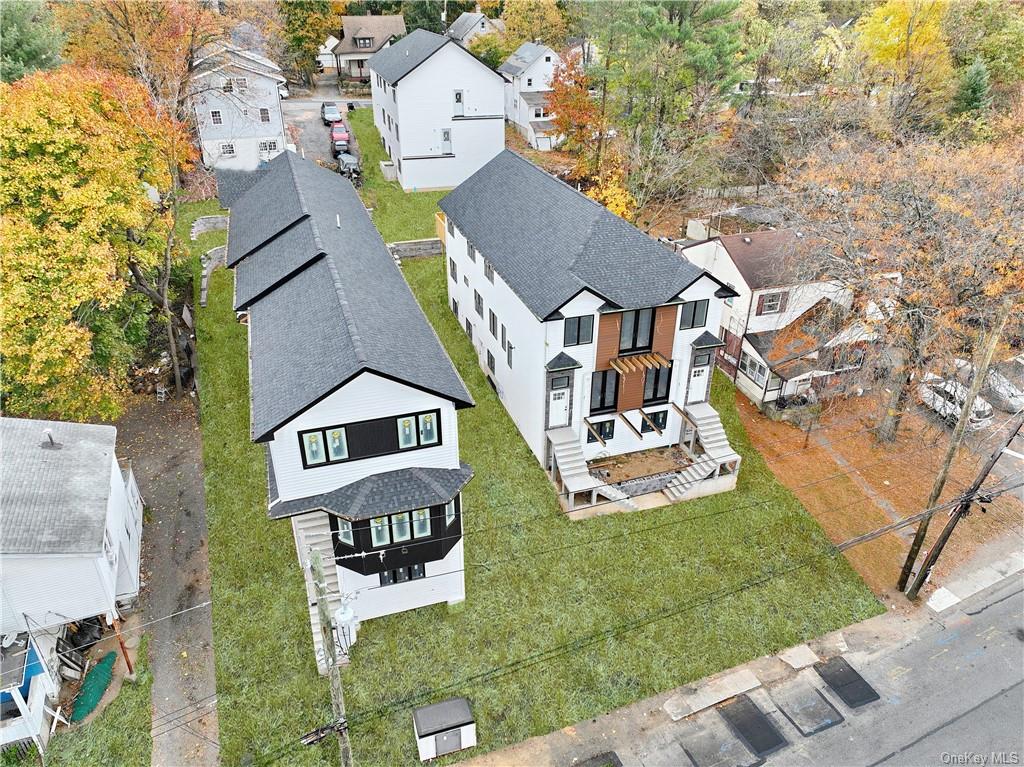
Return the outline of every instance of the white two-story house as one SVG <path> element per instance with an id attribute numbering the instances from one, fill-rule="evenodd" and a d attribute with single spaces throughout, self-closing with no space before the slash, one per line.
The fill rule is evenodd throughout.
<path id="1" fill-rule="evenodd" d="M 666 480 L 669 499 L 680 500 L 733 488 L 740 460 L 722 430 L 719 416 L 708 402 L 714 353 L 721 343 L 712 331 L 718 328 L 724 298 L 736 294 L 711 276 L 590 199 L 512 152 L 505 151 L 439 202 L 444 215 L 450 305 L 477 351 L 482 366 L 532 452 L 564 492 L 569 508 L 601 497 L 619 501 L 624 494 L 591 474 L 587 464 L 605 457 L 679 445 L 689 454 L 689 465 Z"/>
<path id="2" fill-rule="evenodd" d="M 448 28 L 445 33 L 461 45 L 468 46 L 475 37 L 487 34 L 503 34 L 505 30 L 504 21 L 499 18 L 490 19 L 480 9 L 478 3 L 474 12 L 464 12 L 459 15 Z"/>
<path id="3" fill-rule="evenodd" d="M 345 602 L 356 622 L 348 636 L 336 638 L 344 651 L 361 621 L 440 602 L 455 603 L 464 599 L 461 492 L 473 471 L 459 460 L 457 411 L 474 403 L 348 179 L 288 152 L 274 159 L 261 179 L 231 206 L 227 260 L 235 272 L 235 309 L 248 324 L 250 367 L 252 440 L 266 446 L 270 518 L 291 522 L 299 561 L 306 572 L 314 643 L 321 669 L 325 669 L 315 591 L 306 566 L 312 549 L 322 552 L 332 615 Z"/>
<path id="4" fill-rule="evenodd" d="M 280 68 L 273 62 L 258 54 L 225 44 L 217 44 L 208 47 L 197 62 L 197 74 L 191 98 L 201 145 L 203 163 L 208 167 L 233 170 L 253 170 L 285 150 L 287 146 L 279 87 L 286 84 Z"/>
<path id="5" fill-rule="evenodd" d="M 694 244 L 676 246 L 687 260 L 707 270 L 738 293 L 727 301 L 722 313 L 720 335 L 726 345 L 719 350 L 718 364 L 734 379 L 739 389 L 758 406 L 806 390 L 814 379 L 821 379 L 859 366 L 860 355 L 853 346 L 869 339 L 870 334 L 853 324 L 845 328 L 835 327 L 835 317 L 844 315 L 852 303 L 852 292 L 836 280 L 802 278 L 794 262 L 808 245 L 802 234 L 790 228 L 720 236 Z"/>
<path id="6" fill-rule="evenodd" d="M 505 79 L 505 117 L 529 143 L 535 149 L 546 151 L 553 149 L 559 142 L 560 138 L 552 122 L 552 114 L 548 102 L 554 70 L 562 61 L 558 54 L 549 47 L 535 42 L 524 42 L 497 70 Z"/>
<path id="7" fill-rule="evenodd" d="M 449 37 L 418 29 L 370 59 L 372 99 L 375 124 L 403 190 L 447 189 L 457 186 L 504 149 L 503 78 Z"/>
<path id="8" fill-rule="evenodd" d="M 119 462 L 115 452 L 116 428 L 109 426 L 14 418 L 0 418 L 3 459 L 0 463 L 0 557 L 3 563 L 0 590 L 0 636 L 5 637 L 0 653 L 0 746 L 32 740 L 42 752 L 50 730 L 66 662 L 63 645 L 67 624 L 98 617 L 109 625 L 138 597 L 143 502 L 129 464 Z"/>

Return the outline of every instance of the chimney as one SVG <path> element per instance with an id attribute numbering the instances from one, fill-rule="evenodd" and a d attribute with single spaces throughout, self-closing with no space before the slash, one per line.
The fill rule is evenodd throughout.
<path id="1" fill-rule="evenodd" d="M 745 236 L 742 238 L 744 243 L 749 244 L 751 243 L 751 238 Z"/>

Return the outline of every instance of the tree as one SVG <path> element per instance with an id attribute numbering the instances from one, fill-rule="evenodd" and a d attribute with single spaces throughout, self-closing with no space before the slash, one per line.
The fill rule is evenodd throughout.
<path id="1" fill-rule="evenodd" d="M 1024 188 L 1019 172 L 1024 160 L 1024 145 L 1017 135 L 978 152 L 975 147 L 948 147 L 929 141 L 900 146 L 837 139 L 808 157 L 800 170 L 791 174 L 781 203 L 788 207 L 795 224 L 824 244 L 800 257 L 806 277 L 826 275 L 839 281 L 876 307 L 873 323 L 879 338 L 874 359 L 866 361 L 887 377 L 890 395 L 876 433 L 880 441 L 894 440 L 915 381 L 927 369 L 950 370 L 952 356 L 963 356 L 977 345 L 980 331 L 993 326 L 1006 299 L 1014 300 L 1019 321 L 1024 282 Z"/>
<path id="2" fill-rule="evenodd" d="M 941 0 L 888 0 L 857 21 L 858 46 L 867 60 L 872 79 L 883 87 L 887 103 L 886 113 L 890 128 L 897 135 L 929 127 L 945 111 L 952 71 L 949 47 L 943 32 L 943 17 L 947 4 Z"/>
<path id="3" fill-rule="evenodd" d="M 580 63 L 580 54 L 572 54 L 554 67 L 551 83 L 551 91 L 548 96 L 548 107 L 554 115 L 552 121 L 558 133 L 565 137 L 565 149 L 575 154 L 577 158 L 576 175 L 588 176 L 594 171 L 592 152 L 595 136 L 600 135 L 606 129 L 600 118 L 598 105 L 589 93 L 589 79 Z"/>
<path id="4" fill-rule="evenodd" d="M 282 33 L 284 38 L 286 55 L 291 69 L 300 75 L 305 83 L 311 84 L 316 70 L 316 62 L 319 49 L 328 36 L 339 28 L 340 19 L 335 16 L 329 0 L 279 0 L 278 8 L 282 21 Z"/>
<path id="5" fill-rule="evenodd" d="M 497 69 L 511 54 L 514 49 L 510 49 L 507 38 L 499 32 L 490 32 L 473 37 L 469 44 L 469 50 L 493 69 Z"/>
<path id="6" fill-rule="evenodd" d="M 515 50 L 524 42 L 539 41 L 558 49 L 564 45 L 567 29 L 565 19 L 555 0 L 505 0 L 501 17 L 505 24 L 505 32 L 510 49 Z"/>
<path id="7" fill-rule="evenodd" d="M 957 91 L 953 98 L 952 111 L 954 115 L 968 114 L 977 115 L 987 110 L 991 103 L 991 95 L 990 82 L 988 70 L 984 62 L 979 58 L 961 73 Z"/>
<path id="8" fill-rule="evenodd" d="M 469 0 L 427 0 L 404 0 L 401 4 L 401 12 L 408 30 L 420 28 L 440 34 L 445 31 L 446 25 L 450 25 L 462 12 L 474 10 L 474 3 Z M 443 26 L 441 17 L 443 11 L 447 11 L 447 17 Z"/>
<path id="9" fill-rule="evenodd" d="M 628 220 L 632 218 L 636 208 L 635 200 L 625 186 L 624 181 L 624 173 L 619 162 L 615 161 L 607 164 L 600 174 L 595 184 L 587 192 L 587 196 L 603 205 L 616 215 Z"/>
<path id="10" fill-rule="evenodd" d="M 950 4 L 945 17 L 944 27 L 954 65 L 958 67 L 966 67 L 980 58 L 984 63 L 991 78 L 995 101 L 1000 108 L 1019 98 L 1020 86 L 1024 78 L 1024 9 L 1021 5 L 1000 0 L 961 0 Z"/>
<path id="11" fill-rule="evenodd" d="M 137 318 L 131 318 L 133 299 L 126 297 L 129 264 L 151 269 L 162 257 L 163 238 L 149 235 L 156 221 L 169 226 L 169 212 L 151 200 L 145 186 L 165 192 L 172 181 L 163 158 L 169 145 L 187 140 L 174 124 L 159 119 L 146 89 L 130 78 L 93 69 L 68 66 L 24 78 L 12 86 L 0 85 L 0 151 L 5 161 L 0 168 L 0 253 L 3 263 L 0 283 L 4 297 L 3 321 L 0 325 L 0 353 L 4 361 L 3 404 L 9 412 L 78 419 L 115 417 L 120 411 L 129 359 L 121 351 L 125 338 L 117 323 L 127 320 L 138 331 Z"/>
<path id="12" fill-rule="evenodd" d="M 0 54 L 0 79 L 9 83 L 37 70 L 54 68 L 59 62 L 59 54 L 63 41 L 59 30 L 56 26 L 49 8 L 39 0 L 9 0 L 0 4 L 0 39 L 2 43 Z"/>

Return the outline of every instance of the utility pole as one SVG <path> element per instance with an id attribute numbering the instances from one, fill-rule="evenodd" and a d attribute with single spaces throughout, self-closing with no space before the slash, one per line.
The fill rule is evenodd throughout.
<path id="1" fill-rule="evenodd" d="M 1024 412 L 1021 412 L 1016 418 L 1003 444 L 997 447 L 990 456 L 974 481 L 965 494 L 964 500 L 953 510 L 946 525 L 926 557 L 914 582 L 906 594 L 909 599 L 915 600 L 920 589 L 927 580 L 935 563 L 959 521 L 970 513 L 972 500 L 1000 457 L 1007 449 L 1024 425 Z"/>
<path id="2" fill-rule="evenodd" d="M 333 711 L 338 735 L 342 767 L 354 767 L 345 712 L 345 704 L 333 630 L 333 624 L 328 602 L 322 558 L 320 552 L 309 547 L 309 564 L 316 593 L 318 615 L 325 660 L 328 672 Z"/>
<path id="3" fill-rule="evenodd" d="M 962 441 L 973 406 L 982 386 L 1003 331 L 1010 315 L 1013 304 L 1010 300 L 1006 300 L 1001 308 L 996 324 L 987 335 L 981 358 L 977 364 L 960 413 L 949 442 L 942 466 L 935 480 L 926 508 L 931 508 L 936 505 L 944 487 L 953 461 Z M 901 592 L 905 590 L 917 558 L 926 536 L 930 521 L 930 516 L 922 520 L 917 529 L 896 586 Z"/>

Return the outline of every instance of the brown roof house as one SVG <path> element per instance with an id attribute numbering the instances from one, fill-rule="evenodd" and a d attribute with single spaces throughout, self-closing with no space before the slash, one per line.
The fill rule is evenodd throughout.
<path id="1" fill-rule="evenodd" d="M 339 42 L 334 45 L 333 50 L 339 78 L 369 81 L 370 74 L 366 64 L 370 57 L 407 33 L 403 15 L 367 15 L 365 16 L 343 16 Z"/>

